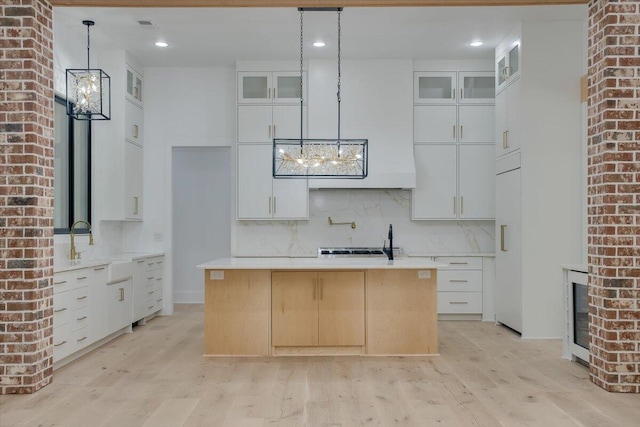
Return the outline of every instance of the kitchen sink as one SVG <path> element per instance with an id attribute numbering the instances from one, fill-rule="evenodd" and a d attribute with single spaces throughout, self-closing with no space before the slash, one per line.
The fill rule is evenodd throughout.
<path id="1" fill-rule="evenodd" d="M 108 283 L 114 283 L 119 282 L 127 280 L 133 276 L 134 267 L 134 263 L 130 260 L 114 260 L 109 264 L 108 271 Z"/>

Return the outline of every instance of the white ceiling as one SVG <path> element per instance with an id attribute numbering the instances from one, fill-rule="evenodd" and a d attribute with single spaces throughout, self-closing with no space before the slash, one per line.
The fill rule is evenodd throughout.
<path id="1" fill-rule="evenodd" d="M 126 49 L 145 66 L 194 66 L 233 65 L 236 60 L 290 60 L 299 58 L 299 12 L 292 8 L 82 8 L 55 7 L 54 12 L 55 31 L 62 31 L 81 39 L 86 37 L 86 27 L 81 24 L 83 19 L 93 19 L 97 24 L 91 31 L 91 49 Z M 482 7 L 370 8 L 346 8 L 342 14 L 342 58 L 493 59 L 493 49 L 518 21 L 537 20 L 587 19 L 587 5 L 566 5 L 560 6 Z M 304 17 L 305 58 L 336 57 L 337 19 L 335 12 L 305 12 Z M 486 44 L 479 48 L 472 48 L 467 44 L 474 39 L 482 39 Z M 320 49 L 310 46 L 317 38 L 327 42 L 327 47 Z M 160 49 L 152 45 L 156 40 L 164 40 L 170 44 L 169 48 Z M 155 27 L 140 27 L 137 20 L 151 20 Z"/>

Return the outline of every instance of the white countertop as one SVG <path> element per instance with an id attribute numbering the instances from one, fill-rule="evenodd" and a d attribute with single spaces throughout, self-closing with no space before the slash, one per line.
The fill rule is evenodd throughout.
<path id="1" fill-rule="evenodd" d="M 140 252 L 131 252 L 127 253 L 123 253 L 110 255 L 95 259 L 61 260 L 56 259 L 54 263 L 54 273 L 55 273 L 99 266 L 108 265 L 114 262 L 128 262 L 164 255 L 164 252 L 150 252 L 146 253 Z"/>
<path id="2" fill-rule="evenodd" d="M 271 270 L 292 269 L 372 269 L 433 269 L 447 266 L 447 264 L 437 263 L 427 258 L 407 257 L 392 261 L 382 258 L 290 258 L 274 257 L 272 258 L 227 258 L 217 259 L 197 266 L 197 268 L 204 269 L 267 269 Z"/>
<path id="3" fill-rule="evenodd" d="M 496 257 L 495 253 L 491 252 L 473 253 L 468 252 L 464 253 L 460 252 L 444 253 L 440 252 L 428 253 L 413 253 L 409 252 L 409 253 L 404 254 L 410 257 Z"/>

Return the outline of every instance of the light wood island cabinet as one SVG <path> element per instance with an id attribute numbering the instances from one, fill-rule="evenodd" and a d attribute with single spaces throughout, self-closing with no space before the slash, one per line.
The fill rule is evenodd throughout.
<path id="1" fill-rule="evenodd" d="M 437 354 L 437 268 L 443 266 L 432 261 L 395 261 L 391 264 L 362 261 L 355 267 L 325 265 L 313 270 L 314 261 L 271 258 L 257 259 L 224 259 L 222 264 L 213 262 L 198 267 L 205 269 L 205 355 L 279 356 L 284 355 L 416 355 Z M 286 268 L 277 269 L 278 264 L 282 264 Z M 231 264 L 231 268 L 224 268 L 225 263 Z"/>
<path id="2" fill-rule="evenodd" d="M 365 346 L 365 275 L 363 271 L 317 272 L 303 271 L 299 272 L 272 272 L 272 345 L 277 353 L 279 347 L 302 347 Z M 362 353 L 362 348 L 353 349 L 357 354 Z M 285 352 L 292 349 L 279 349 Z"/>

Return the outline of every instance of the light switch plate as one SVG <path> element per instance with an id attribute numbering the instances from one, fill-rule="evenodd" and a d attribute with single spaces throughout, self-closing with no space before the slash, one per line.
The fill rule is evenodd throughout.
<path id="1" fill-rule="evenodd" d="M 210 280 L 224 280 L 224 271 L 218 270 L 211 270 L 210 273 L 209 278 L 210 276 Z"/>
<path id="2" fill-rule="evenodd" d="M 433 276 L 432 275 L 430 270 L 420 270 L 422 271 L 418 271 L 418 278 L 421 279 L 429 279 Z"/>

